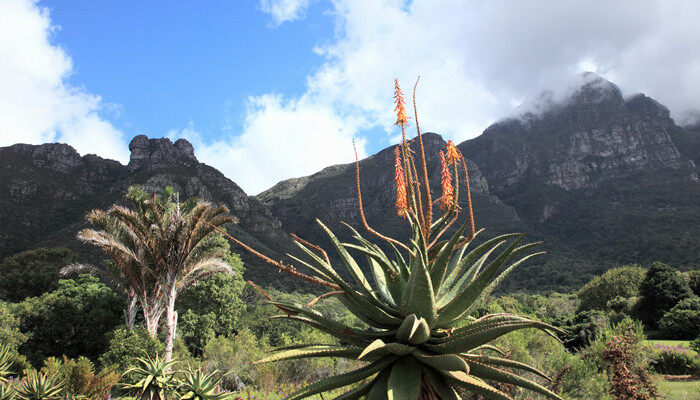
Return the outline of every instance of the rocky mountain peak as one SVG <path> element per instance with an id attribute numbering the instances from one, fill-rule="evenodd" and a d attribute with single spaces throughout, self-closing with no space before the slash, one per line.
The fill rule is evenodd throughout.
<path id="1" fill-rule="evenodd" d="M 600 103 L 601 102 L 610 101 L 621 104 L 624 102 L 620 88 L 618 86 L 593 72 L 584 72 L 580 77 L 580 81 L 576 83 L 574 87 L 579 86 L 569 97 L 567 103 L 572 104 Z"/>
<path id="2" fill-rule="evenodd" d="M 129 165 L 130 169 L 136 169 L 142 167 L 147 164 L 153 164 L 158 165 L 180 163 L 190 164 L 198 162 L 194 154 L 194 149 L 190 142 L 184 139 L 180 139 L 173 143 L 168 138 L 150 139 L 145 135 L 138 135 L 132 139 L 129 145 L 129 149 L 131 153 Z"/>

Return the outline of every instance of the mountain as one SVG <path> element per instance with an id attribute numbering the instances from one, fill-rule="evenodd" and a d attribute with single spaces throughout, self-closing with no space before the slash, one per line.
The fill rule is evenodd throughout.
<path id="1" fill-rule="evenodd" d="M 700 253 L 697 239 L 700 235 L 700 190 L 695 163 L 698 157 L 698 131 L 677 126 L 664 106 L 641 93 L 624 99 L 618 86 L 594 74 L 583 75 L 583 84 L 562 101 L 555 102 L 549 97 L 536 113 L 529 112 L 493 124 L 479 137 L 457 145 L 469 162 L 477 226 L 487 228 L 482 237 L 490 237 L 506 231 L 528 231 L 531 240 L 543 240 L 547 255 L 521 268 L 504 283 L 504 288 L 536 290 L 551 289 L 567 290 L 576 287 L 613 265 L 637 262 L 647 264 L 659 259 L 681 268 L 698 268 Z M 322 236 L 311 220 L 317 216 L 336 231 L 342 232 L 341 220 L 360 228 L 354 184 L 354 165 L 346 164 L 327 168 L 311 176 L 284 181 L 257 196 L 282 222 L 283 228 L 324 243 Z M 393 216 L 393 147 L 360 162 L 364 204 L 368 220 L 372 227 L 391 236 L 406 235 L 400 220 Z M 432 183 L 439 183 L 438 154 L 446 145 L 438 135 L 425 133 L 426 151 Z"/>
<path id="2" fill-rule="evenodd" d="M 116 202 L 125 202 L 124 195 L 129 185 L 140 184 L 150 191 L 157 191 L 168 185 L 173 186 L 184 199 L 194 196 L 210 201 L 225 204 L 241 221 L 230 229 L 233 234 L 257 248 L 277 257 L 290 249 L 292 244 L 282 230 L 280 221 L 257 200 L 246 195 L 243 190 L 217 170 L 196 160 L 191 143 L 181 139 L 173 143 L 168 139 L 150 139 L 143 135 L 134 137 L 129 146 L 131 157 L 127 166 L 92 155 L 80 156 L 71 146 L 64 144 L 27 145 L 21 144 L 0 148 L 0 204 L 4 204 L 0 216 L 0 258 L 19 251 L 40 246 L 65 245 L 94 262 L 99 262 L 104 256 L 94 247 L 80 243 L 75 238 L 77 232 L 87 225 L 84 218 L 88 211 L 95 208 L 105 209 Z M 269 274 L 266 268 L 248 268 L 248 278 L 270 280 L 269 275 L 276 279 L 277 274 Z M 248 265 L 259 266 L 260 262 L 246 254 L 241 254 Z"/>
<path id="3" fill-rule="evenodd" d="M 541 240 L 546 255 L 519 268 L 501 287 L 505 290 L 571 290 L 614 265 L 662 261 L 683 269 L 700 268 L 700 185 L 697 168 L 700 156 L 700 126 L 678 127 L 666 107 L 641 93 L 624 99 L 618 87 L 595 74 L 583 75 L 583 84 L 560 101 L 545 95 L 541 104 L 489 126 L 481 136 L 457 145 L 467 160 L 477 227 L 486 229 L 475 242 L 506 232 L 528 232 L 530 241 Z M 237 185 L 215 169 L 197 161 L 190 142 L 136 136 L 130 144 L 131 156 L 128 166 L 92 155 L 81 156 L 66 144 L 14 145 L 0 150 L 0 257 L 42 245 L 67 245 L 94 262 L 103 257 L 94 248 L 77 242 L 74 234 L 85 225 L 84 215 L 91 209 L 122 202 L 127 186 L 138 183 L 153 191 L 171 184 L 185 197 L 196 196 L 228 206 L 242 221 L 231 232 L 276 259 L 297 251 L 287 236 L 289 232 L 327 248 L 331 247 L 314 219 L 319 218 L 344 241 L 351 236 L 343 221 L 355 227 L 368 239 L 359 217 L 354 164 L 334 165 L 310 176 L 283 181 L 255 197 L 247 196 Z M 407 237 L 406 224 L 394 213 L 393 145 L 359 162 L 364 209 L 369 224 L 379 232 L 398 238 Z M 294 282 L 238 249 L 247 265 L 247 277 L 260 283 L 290 286 Z M 437 133 L 424 133 L 423 138 L 434 193 L 439 193 L 439 153 L 447 144 Z"/>

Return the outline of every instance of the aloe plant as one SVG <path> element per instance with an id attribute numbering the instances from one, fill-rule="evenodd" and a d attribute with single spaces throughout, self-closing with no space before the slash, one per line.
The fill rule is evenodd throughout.
<path id="1" fill-rule="evenodd" d="M 175 374 L 171 371 L 176 362 L 174 361 L 167 361 L 157 356 L 154 358 L 149 357 L 143 358 L 138 358 L 137 361 L 141 363 L 141 366 L 128 369 L 124 375 L 130 375 L 139 381 L 133 384 L 123 384 L 124 388 L 133 396 L 141 400 L 166 400 L 168 395 L 173 391 L 176 386 Z"/>
<path id="2" fill-rule="evenodd" d="M 7 382 L 7 376 L 11 373 L 10 369 L 12 364 L 10 349 L 6 346 L 0 343 L 0 384 Z"/>
<path id="3" fill-rule="evenodd" d="M 430 399 L 457 400 L 464 391 L 491 399 L 510 399 L 509 395 L 494 387 L 498 382 L 525 388 L 554 399 L 562 399 L 544 386 L 511 371 L 517 370 L 548 378 L 533 367 L 495 354 L 498 350 L 489 343 L 510 332 L 526 328 L 535 328 L 553 336 L 559 329 L 526 317 L 510 314 L 493 314 L 476 319 L 468 316 L 500 280 L 517 266 L 539 253 L 530 253 L 536 243 L 523 244 L 524 235 L 516 233 L 494 237 L 477 246 L 469 246 L 476 234 L 465 159 L 451 141 L 441 156 L 441 179 L 442 195 L 434 202 L 432 198 L 421 134 L 418 128 L 418 152 L 413 153 L 405 136 L 406 117 L 401 90 L 396 82 L 397 124 L 401 126 L 403 139 L 395 150 L 396 211 L 410 226 L 412 235 L 405 243 L 381 234 L 369 226 L 364 216 L 357 161 L 357 190 L 360 216 L 366 230 L 383 241 L 390 254 L 349 226 L 356 243 L 343 243 L 322 222 L 316 220 L 331 242 L 351 280 L 344 279 L 324 250 L 295 236 L 295 243 L 307 258 L 289 257 L 314 273 L 310 275 L 299 272 L 295 266 L 272 260 L 229 235 L 233 241 L 283 271 L 328 289 L 327 293 L 308 304 L 273 300 L 264 293 L 270 303 L 283 311 L 281 318 L 310 325 L 335 337 L 340 344 L 300 344 L 279 349 L 258 363 L 314 357 L 342 357 L 366 362 L 360 368 L 312 383 L 289 396 L 289 400 L 301 399 L 338 388 L 350 386 L 351 390 L 335 398 L 345 400 L 362 398 L 400 400 Z M 362 328 L 349 326 L 325 316 L 312 307 L 319 299 L 334 295 L 353 314 L 366 325 Z M 463 170 L 465 184 L 467 217 L 448 239 L 442 240 L 459 215 L 459 180 Z M 433 221 L 433 204 L 438 202 L 442 214 Z M 415 160 L 414 153 L 420 157 L 420 171 Z M 361 260 L 352 255 L 351 251 L 362 256 Z"/>
<path id="4" fill-rule="evenodd" d="M 1 384 L 0 385 L 0 400 L 11 400 L 15 399 L 16 392 L 15 389 L 15 383 L 6 381 Z"/>
<path id="5" fill-rule="evenodd" d="M 225 393 L 216 393 L 221 379 L 216 377 L 217 371 L 207 374 L 200 369 L 194 370 L 190 370 L 184 371 L 184 375 L 179 384 L 180 400 L 224 400 L 229 398 L 231 394 Z"/>
<path id="6" fill-rule="evenodd" d="M 63 390 L 63 385 L 54 378 L 38 372 L 34 370 L 30 370 L 15 391 L 16 397 L 22 400 L 50 400 L 60 398 Z"/>

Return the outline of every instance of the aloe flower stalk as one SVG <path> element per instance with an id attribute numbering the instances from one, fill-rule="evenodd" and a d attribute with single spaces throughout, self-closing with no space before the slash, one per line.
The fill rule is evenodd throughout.
<path id="1" fill-rule="evenodd" d="M 422 210 L 417 201 L 397 202 L 404 208 L 401 213 L 411 228 L 411 239 L 404 243 L 371 229 L 364 217 L 357 163 L 357 190 L 361 219 L 366 230 L 384 242 L 384 248 L 366 238 L 350 226 L 355 243 L 343 243 L 322 222 L 317 220 L 351 279 L 344 279 L 323 249 L 294 236 L 295 243 L 306 256 L 304 260 L 290 256 L 294 261 L 310 270 L 313 276 L 303 275 L 292 266 L 264 258 L 268 263 L 327 289 L 326 293 L 308 304 L 275 300 L 266 295 L 267 301 L 282 311 L 280 318 L 309 325 L 336 338 L 340 344 L 300 344 L 279 349 L 257 363 L 316 357 L 337 357 L 365 361 L 358 369 L 314 382 L 290 395 L 289 400 L 301 399 L 350 385 L 349 391 L 336 397 L 336 400 L 366 399 L 397 400 L 458 400 L 462 390 L 491 399 L 506 400 L 511 398 L 494 386 L 497 382 L 528 389 L 553 399 L 562 399 L 544 386 L 511 371 L 527 372 L 549 380 L 535 368 L 500 355 L 490 342 L 518 329 L 534 328 L 556 337 L 557 328 L 522 316 L 510 314 L 493 314 L 476 319 L 469 315 L 499 281 L 513 269 L 541 252 L 530 252 L 537 243 L 523 244 L 524 234 L 516 233 L 494 237 L 477 246 L 470 245 L 476 234 L 469 189 L 466 162 L 452 142 L 445 150 L 443 174 L 443 187 L 452 198 L 441 207 L 443 214 L 430 223 L 433 202 L 426 202 Z M 351 327 L 327 316 L 312 307 L 319 299 L 334 296 L 365 325 L 361 328 Z M 459 193 L 458 166 L 463 170 L 466 183 L 466 219 L 447 239 L 441 239 L 457 220 L 461 208 L 457 205 Z M 414 159 L 405 138 L 395 151 L 396 165 L 403 164 L 409 178 Z M 420 186 L 430 188 L 427 176 L 419 183 L 417 173 L 406 184 L 409 198 L 421 196 Z M 400 90 L 396 81 L 398 122 L 403 130 L 406 122 Z M 422 145 L 420 151 L 421 168 L 426 170 Z M 405 196 L 406 191 L 397 191 L 397 196 Z M 430 191 L 422 195 L 429 199 Z M 259 256 L 264 256 L 245 246 Z"/>

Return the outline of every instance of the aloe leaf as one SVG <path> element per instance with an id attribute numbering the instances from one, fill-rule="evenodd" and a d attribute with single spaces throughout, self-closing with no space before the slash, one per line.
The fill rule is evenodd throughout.
<path id="1" fill-rule="evenodd" d="M 531 390 L 557 400 L 564 400 L 563 398 L 535 382 L 506 371 L 494 368 L 478 362 L 470 361 L 471 374 L 480 378 L 504 383 L 517 386 Z"/>
<path id="2" fill-rule="evenodd" d="M 359 355 L 362 350 L 361 348 L 354 346 L 319 346 L 314 348 L 286 350 L 254 362 L 254 364 L 260 364 L 283 360 L 287 360 L 303 358 L 320 357 L 332 357 L 355 358 Z"/>
<path id="3" fill-rule="evenodd" d="M 401 303 L 400 308 L 404 315 L 413 314 L 426 320 L 429 326 L 433 326 L 437 320 L 437 309 L 432 285 L 425 261 L 422 255 L 418 254 L 414 263 L 409 280 L 404 291 Z"/>
<path id="4" fill-rule="evenodd" d="M 495 237 L 486 241 L 472 250 L 462 259 L 448 276 L 444 283 L 449 288 L 454 282 L 458 278 L 464 275 L 464 270 L 468 267 L 485 252 L 495 245 L 506 241 L 511 238 L 522 235 L 518 233 L 514 233 L 510 234 L 506 234 Z"/>
<path id="5" fill-rule="evenodd" d="M 388 381 L 390 373 L 390 369 L 386 369 L 379 373 L 375 379 L 371 389 L 367 396 L 366 400 L 387 400 L 388 398 L 387 391 L 388 393 Z"/>
<path id="6" fill-rule="evenodd" d="M 461 386 L 467 389 L 471 392 L 478 394 L 486 398 L 496 400 L 512 400 L 512 398 L 506 394 L 478 379 L 470 375 L 465 374 L 461 372 L 450 372 L 442 374 L 447 378 L 448 382 Z"/>
<path id="7" fill-rule="evenodd" d="M 438 326 L 443 326 L 451 324 L 454 320 L 460 317 L 478 298 L 501 266 L 510 259 L 514 255 L 514 251 L 517 246 L 524 237 L 524 234 L 518 238 L 484 269 L 468 286 L 441 310 Z"/>
<path id="8" fill-rule="evenodd" d="M 453 300 L 457 295 L 461 294 L 466 286 L 472 283 L 474 278 L 493 251 L 495 251 L 503 242 L 497 244 L 482 255 L 480 259 L 474 263 L 472 267 L 450 288 L 448 292 L 441 297 L 438 302 L 438 307 L 441 308 Z"/>
<path id="9" fill-rule="evenodd" d="M 397 358 L 393 357 L 387 357 L 370 364 L 364 367 L 349 372 L 324 379 L 311 384 L 291 394 L 286 400 L 297 400 L 327 391 L 343 387 L 362 380 L 381 371 L 391 364 Z"/>
<path id="10" fill-rule="evenodd" d="M 461 400 L 461 396 L 449 385 L 441 375 L 434 371 L 430 368 L 423 368 L 423 372 L 426 379 L 432 388 L 438 395 L 441 400 Z"/>
<path id="11" fill-rule="evenodd" d="M 411 357 L 403 357 L 392 365 L 391 374 L 390 372 L 387 388 L 388 400 L 416 400 L 420 393 L 422 368 L 415 358 Z"/>
<path id="12" fill-rule="evenodd" d="M 409 354 L 415 350 L 415 347 L 396 342 L 390 343 L 386 343 L 380 339 L 378 339 L 368 345 L 357 358 L 358 360 L 373 357 L 382 356 L 388 354 L 393 354 L 401 356 Z"/>
<path id="13" fill-rule="evenodd" d="M 505 359 L 505 358 L 488 356 L 476 354 L 462 354 L 460 355 L 468 361 L 472 361 L 479 362 L 483 364 L 497 365 L 509 368 L 518 369 L 530 372 L 551 381 L 551 378 L 537 369 L 531 366 L 524 363 L 509 359 Z"/>
<path id="14" fill-rule="evenodd" d="M 445 371 L 461 371 L 468 374 L 469 372 L 469 366 L 466 361 L 457 355 L 449 354 L 433 354 L 417 349 L 412 354 L 418 361 L 435 369 Z"/>
<path id="15" fill-rule="evenodd" d="M 440 250 L 430 270 L 430 275 L 434 290 L 438 292 L 444 277 L 450 256 L 453 254 L 454 247 L 460 239 L 462 234 L 470 223 L 468 219 L 454 234 L 449 241 Z"/>

